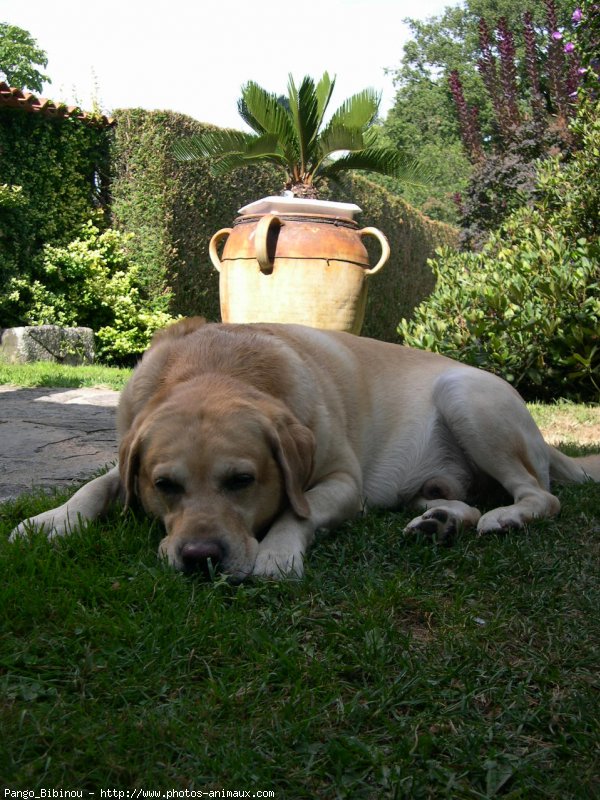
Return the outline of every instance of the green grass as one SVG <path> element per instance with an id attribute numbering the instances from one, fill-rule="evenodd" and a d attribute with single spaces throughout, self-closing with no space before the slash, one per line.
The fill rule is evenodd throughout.
<path id="1" fill-rule="evenodd" d="M 30 495 L 0 507 L 0 782 L 11 789 L 70 788 L 92 791 L 103 789 L 275 791 L 275 798 L 562 798 L 597 798 L 600 727 L 598 718 L 600 491 L 599 485 L 560 488 L 562 515 L 519 532 L 481 538 L 465 531 L 450 548 L 401 535 L 408 514 L 374 513 L 318 541 L 310 554 L 305 580 L 276 583 L 253 581 L 234 588 L 222 579 L 212 583 L 176 574 L 155 558 L 161 526 L 131 512 L 123 518 L 117 509 L 106 520 L 53 545 L 39 537 L 10 546 L 7 534 L 19 520 L 62 502 L 66 495 Z M 62 386 L 119 385 L 122 375 L 90 368 L 11 367 L 6 374 L 0 364 L 0 379 L 23 385 L 60 378 Z M 588 410 L 572 407 L 576 422 L 590 423 Z M 539 423 L 551 424 L 547 408 L 535 408 Z"/>
<path id="2" fill-rule="evenodd" d="M 98 387 L 121 390 L 131 375 L 131 369 L 117 368 L 98 365 L 76 367 L 49 362 L 39 362 L 28 364 L 8 364 L 0 359 L 0 384 L 7 384 L 25 387 L 63 387 L 67 388 Z"/>
<path id="3" fill-rule="evenodd" d="M 538 402 L 527 405 L 538 425 L 551 424 L 558 413 L 568 415 L 572 422 L 580 424 L 595 423 L 598 419 L 598 405 L 589 405 L 577 403 L 566 400 L 560 400 L 555 403 L 547 404 Z"/>
<path id="4" fill-rule="evenodd" d="M 374 513 L 317 542 L 310 557 L 305 581 L 251 582 L 234 588 L 222 580 L 210 583 L 176 574 L 155 559 L 161 529 L 141 516 L 113 514 L 107 520 L 52 546 L 40 537 L 9 546 L 6 537 L 14 523 L 55 503 L 58 498 L 26 497 L 3 507 L 0 536 L 0 620 L 0 690 L 1 704 L 0 771 L 5 785 L 15 788 L 274 790 L 276 798 L 593 798 L 598 791 L 599 575 L 600 493 L 597 485 L 561 489 L 562 515 L 518 533 L 482 538 L 463 532 L 451 548 L 402 537 L 406 514 Z"/>

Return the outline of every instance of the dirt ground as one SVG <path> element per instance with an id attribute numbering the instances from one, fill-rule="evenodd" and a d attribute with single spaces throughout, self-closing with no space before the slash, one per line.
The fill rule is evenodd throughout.
<path id="1" fill-rule="evenodd" d="M 547 442 L 554 445 L 565 443 L 600 447 L 600 407 L 586 409 L 586 419 L 579 419 L 566 408 L 561 407 L 545 412 L 550 418 L 537 422 Z"/>

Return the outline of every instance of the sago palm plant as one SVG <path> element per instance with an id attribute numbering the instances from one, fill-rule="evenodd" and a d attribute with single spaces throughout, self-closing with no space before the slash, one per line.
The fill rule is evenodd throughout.
<path id="1" fill-rule="evenodd" d="M 307 75 L 298 89 L 290 74 L 287 98 L 269 93 L 254 82 L 244 84 L 238 106 L 240 115 L 255 133 L 248 133 L 231 130 L 215 130 L 180 141 L 175 146 L 175 156 L 180 160 L 210 159 L 210 171 L 217 177 L 240 167 L 267 161 L 282 167 L 285 172 L 284 189 L 299 197 L 317 198 L 317 186 L 324 178 L 335 178 L 344 170 L 363 170 L 395 176 L 405 181 L 416 182 L 417 165 L 407 163 L 396 149 L 378 146 L 374 124 L 379 108 L 379 96 L 369 88 L 347 99 L 334 113 L 325 125 L 324 118 L 336 82 L 325 72 L 317 84 Z"/>

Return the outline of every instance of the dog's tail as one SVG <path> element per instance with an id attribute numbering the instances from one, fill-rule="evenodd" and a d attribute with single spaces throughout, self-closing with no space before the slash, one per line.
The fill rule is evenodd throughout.
<path id="1" fill-rule="evenodd" d="M 592 480 L 600 483 L 600 455 L 592 455 L 580 457 L 570 457 L 562 453 L 549 445 L 550 455 L 550 476 L 552 481 L 563 483 L 581 483 Z"/>

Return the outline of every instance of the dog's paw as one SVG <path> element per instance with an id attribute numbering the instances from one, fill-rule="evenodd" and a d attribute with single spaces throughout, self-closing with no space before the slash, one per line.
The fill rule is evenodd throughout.
<path id="1" fill-rule="evenodd" d="M 480 520 L 477 526 L 477 530 L 479 534 L 484 534 L 500 532 L 509 529 L 516 529 L 521 528 L 532 518 L 521 514 L 516 506 L 508 506 L 495 509 L 483 515 Z"/>
<path id="2" fill-rule="evenodd" d="M 66 535 L 71 532 L 71 526 L 68 515 L 62 513 L 60 508 L 47 511 L 23 521 L 10 533 L 9 540 L 11 543 L 35 533 L 40 533 L 46 536 L 49 540 Z"/>
<path id="3" fill-rule="evenodd" d="M 280 549 L 266 548 L 262 549 L 260 546 L 253 569 L 252 576 L 273 579 L 296 578 L 300 578 L 304 575 L 303 554 L 299 549 Z"/>
<path id="4" fill-rule="evenodd" d="M 428 509 L 409 523 L 403 531 L 407 534 L 422 533 L 441 543 L 451 540 L 460 527 L 472 527 L 476 525 L 481 515 L 478 510 L 460 501 L 447 501 Z"/>
<path id="5" fill-rule="evenodd" d="M 434 508 L 427 511 L 412 520 L 404 529 L 404 534 L 412 534 L 419 533 L 424 534 L 441 543 L 448 541 L 455 535 L 460 521 L 453 515 L 447 511 L 441 508 Z"/>

